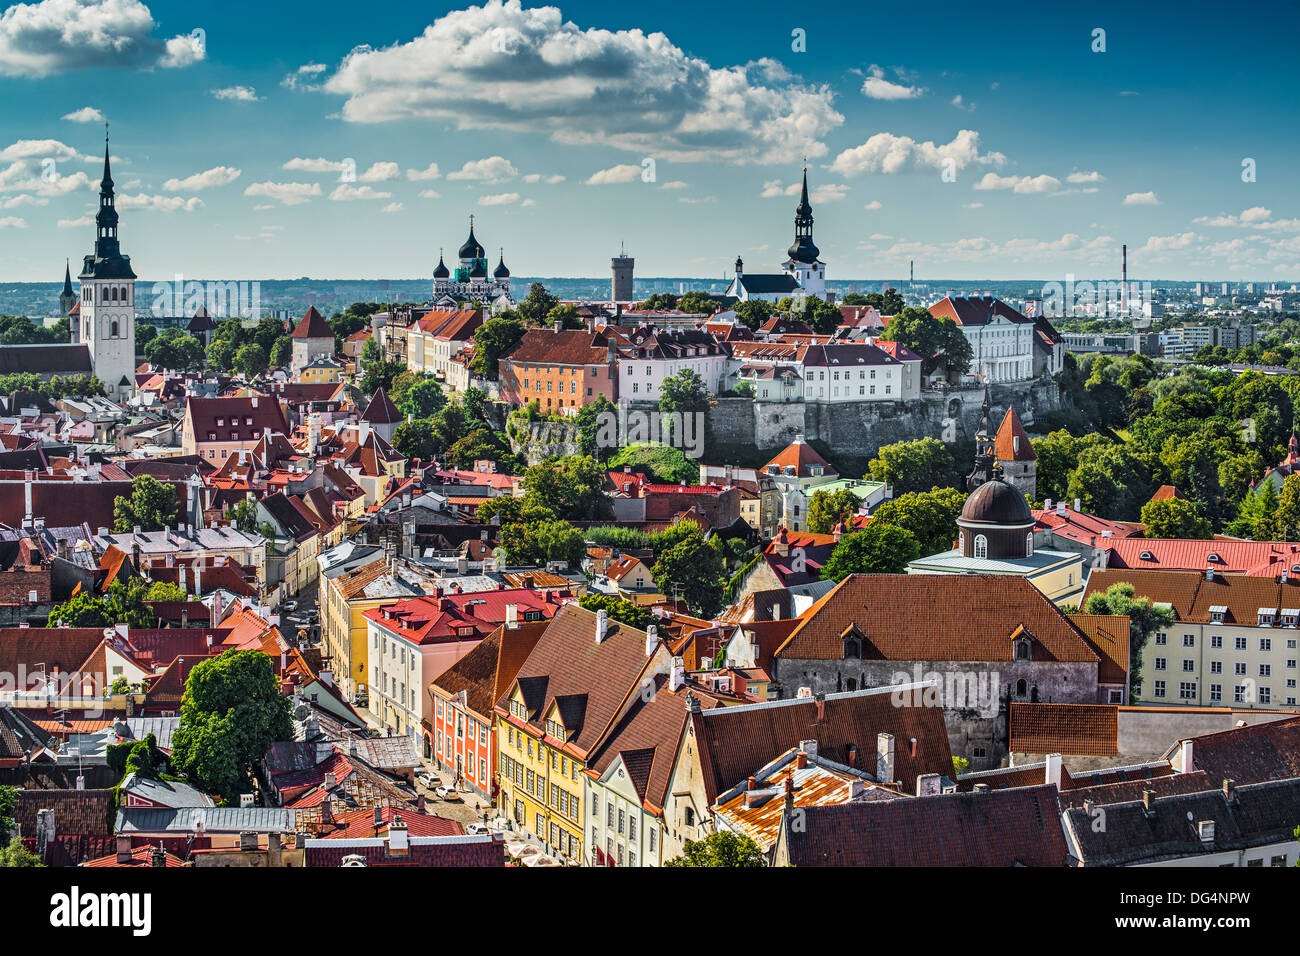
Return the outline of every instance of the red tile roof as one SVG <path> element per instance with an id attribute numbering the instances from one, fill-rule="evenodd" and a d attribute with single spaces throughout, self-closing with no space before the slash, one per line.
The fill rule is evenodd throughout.
<path id="1" fill-rule="evenodd" d="M 862 636 L 862 657 L 881 660 L 1010 661 L 1014 651 L 1013 636 L 1022 631 L 1032 638 L 1031 654 L 1034 661 L 1098 662 L 1098 656 L 1072 621 L 1026 578 L 1009 575 L 921 575 L 853 574 L 842 581 L 808 610 L 776 656 L 780 659 L 843 659 L 845 633 L 852 627 Z"/>
<path id="2" fill-rule="evenodd" d="M 1036 454 L 1029 438 L 1014 408 L 1008 408 L 997 431 L 995 439 L 995 455 L 998 460 L 1024 462 L 1036 460 Z"/>
<path id="3" fill-rule="evenodd" d="M 783 475 L 787 468 L 793 468 L 796 475 L 800 477 L 812 477 L 811 466 L 822 466 L 822 475 L 833 476 L 839 473 L 809 445 L 797 438 L 764 466 L 765 471 L 775 465 Z"/>
<path id="4" fill-rule="evenodd" d="M 1034 321 L 996 297 L 947 297 L 928 308 L 935 317 L 951 319 L 961 325 L 986 325 L 994 315 L 1003 317 L 1014 323 L 1025 323 Z"/>
<path id="5" fill-rule="evenodd" d="M 1176 539 L 1129 538 L 1108 542 L 1107 569 L 1123 568 L 1174 571 L 1202 571 L 1212 567 L 1216 572 L 1249 574 L 1269 577 L 1300 566 L 1300 545 L 1294 543 L 1262 541 L 1244 541 L 1220 539 Z M 1217 555 L 1219 560 L 1210 560 L 1210 555 Z"/>
<path id="6" fill-rule="evenodd" d="M 313 339 L 334 338 L 334 332 L 320 312 L 313 306 L 309 307 L 304 316 L 292 331 L 291 337 L 301 339 Z"/>
<path id="7" fill-rule="evenodd" d="M 465 692 L 467 709 L 490 722 L 494 705 L 514 682 L 519 670 L 548 626 L 548 621 L 522 622 L 514 629 L 500 627 L 433 681 L 432 685 L 450 698 Z"/>
<path id="8" fill-rule="evenodd" d="M 1118 756 L 1118 708 L 1113 705 L 1011 702 L 1010 711 L 1010 752 L 1017 753 L 1110 756 Z"/>

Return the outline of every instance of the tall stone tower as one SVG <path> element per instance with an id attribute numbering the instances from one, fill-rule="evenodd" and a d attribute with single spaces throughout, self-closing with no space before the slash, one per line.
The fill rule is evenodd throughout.
<path id="1" fill-rule="evenodd" d="M 135 349 L 134 344 L 135 307 L 134 300 L 136 274 L 132 270 L 129 257 L 121 255 L 118 234 L 118 215 L 115 209 L 114 184 L 111 176 L 107 132 L 106 126 L 104 165 L 96 223 L 96 238 L 94 252 L 84 257 L 82 270 L 79 276 L 81 287 L 80 325 L 77 340 L 88 347 L 95 374 L 105 386 L 111 399 L 122 402 L 134 392 Z"/>
<path id="2" fill-rule="evenodd" d="M 995 457 L 1004 474 L 1004 479 L 1032 500 L 1036 500 L 1036 455 L 1029 436 L 1025 430 L 1014 408 L 1008 408 L 996 435 L 995 442 Z"/>
<path id="3" fill-rule="evenodd" d="M 634 258 L 626 255 L 625 249 L 621 249 L 620 256 L 611 258 L 612 273 L 611 302 L 631 302 L 633 298 L 633 288 Z"/>

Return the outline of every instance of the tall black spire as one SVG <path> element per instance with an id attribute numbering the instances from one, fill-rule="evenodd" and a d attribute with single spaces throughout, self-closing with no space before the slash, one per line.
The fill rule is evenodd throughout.
<path id="1" fill-rule="evenodd" d="M 106 122 L 104 169 L 100 192 L 100 207 L 96 217 L 97 228 L 96 257 L 102 259 L 110 258 L 121 254 L 118 239 L 118 215 L 115 209 L 114 185 L 111 175 L 108 139 L 108 127 Z"/>
<path id="2" fill-rule="evenodd" d="M 96 239 L 94 253 L 85 257 L 81 278 L 111 278 L 132 279 L 136 278 L 130 266 L 129 257 L 121 256 L 118 233 L 118 215 L 115 208 L 114 184 L 112 179 L 108 139 L 108 127 L 106 123 L 104 166 L 100 192 L 100 204 L 96 217 Z"/>
<path id="3" fill-rule="evenodd" d="M 65 277 L 63 287 L 59 296 L 60 315 L 67 316 L 77 301 L 77 295 L 72 286 L 69 261 L 65 260 Z"/>
<path id="4" fill-rule="evenodd" d="M 796 209 L 794 242 L 787 252 L 792 260 L 809 264 L 817 261 L 819 256 L 819 248 L 814 244 L 812 236 L 813 224 L 812 208 L 809 201 L 807 177 L 807 167 L 804 166 L 801 199 Z"/>
<path id="5" fill-rule="evenodd" d="M 994 438 L 992 432 L 989 389 L 986 385 L 982 408 L 982 416 L 975 434 L 975 467 L 967 480 L 968 488 L 971 492 L 994 477 L 995 463 Z"/>

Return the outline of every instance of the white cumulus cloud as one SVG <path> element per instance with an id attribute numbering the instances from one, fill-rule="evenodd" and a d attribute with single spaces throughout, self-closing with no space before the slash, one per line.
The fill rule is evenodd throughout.
<path id="1" fill-rule="evenodd" d="M 937 144 L 932 141 L 918 142 L 910 137 L 883 132 L 873 135 L 864 144 L 841 151 L 830 165 L 831 171 L 848 176 L 881 173 L 887 175 L 944 168 L 947 161 L 951 160 L 954 168 L 960 170 L 972 164 L 1001 166 L 1006 160 L 1005 154 L 997 152 L 980 153 L 978 131 L 960 130 L 948 144 Z"/>
<path id="2" fill-rule="evenodd" d="M 241 174 L 241 169 L 225 166 L 218 166 L 182 179 L 174 178 L 166 180 L 163 185 L 164 190 L 170 192 L 197 191 L 204 189 L 227 185 L 236 180 Z"/>

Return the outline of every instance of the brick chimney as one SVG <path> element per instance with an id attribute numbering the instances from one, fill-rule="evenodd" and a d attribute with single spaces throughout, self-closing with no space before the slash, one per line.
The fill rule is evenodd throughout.
<path id="1" fill-rule="evenodd" d="M 893 735 L 881 731 L 878 735 L 877 761 L 876 776 L 878 782 L 885 784 L 895 782 L 895 741 Z"/>

